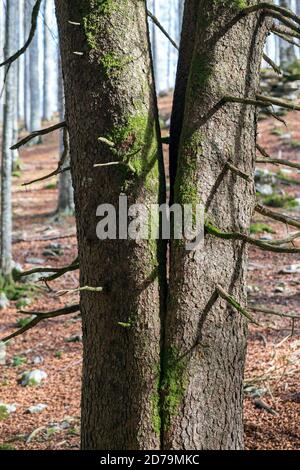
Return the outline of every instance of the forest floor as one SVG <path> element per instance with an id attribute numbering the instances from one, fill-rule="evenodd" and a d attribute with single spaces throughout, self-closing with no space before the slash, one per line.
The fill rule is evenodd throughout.
<path id="1" fill-rule="evenodd" d="M 82 348 L 80 317 L 75 315 L 46 321 L 23 335 L 11 341 L 7 348 L 6 365 L 0 366 L 0 403 L 16 404 L 16 411 L 8 416 L 0 416 L 0 449 L 78 449 L 80 438 L 80 400 Z M 300 324 L 287 319 L 258 313 L 257 317 L 261 326 L 250 326 L 247 362 L 245 377 L 245 440 L 247 449 L 300 449 Z M 21 151 L 22 170 L 20 176 L 14 178 L 13 206 L 14 220 L 14 259 L 26 270 L 40 265 L 57 266 L 67 265 L 76 258 L 76 243 L 74 219 L 70 217 L 59 219 L 55 216 L 57 200 L 57 190 L 55 178 L 30 186 L 20 186 L 24 183 L 51 172 L 56 167 L 58 158 L 58 135 L 44 137 L 42 145 L 26 148 Z M 270 254 L 251 247 L 248 279 L 249 301 L 284 312 L 300 312 L 300 258 L 290 254 Z M 300 162 L 300 137 L 299 114 L 292 112 L 287 115 L 288 130 L 272 118 L 260 122 L 260 142 L 272 155 Z M 51 283 L 53 291 L 49 292 L 40 284 L 41 290 L 29 294 L 31 303 L 27 310 L 44 311 L 53 310 L 78 301 L 76 293 L 59 298 L 54 292 L 58 290 L 78 287 L 77 272 L 69 273 L 59 280 Z M 0 337 L 13 331 L 22 316 L 18 311 L 23 301 L 11 301 L 9 308 L 1 311 L 0 320 Z M 24 387 L 19 382 L 22 372 L 41 368 L 48 376 L 39 387 Z M 278 185 L 282 193 L 300 197 L 299 173 L 296 169 L 289 178 L 294 181 L 284 181 Z M 284 225 L 256 215 L 254 223 L 266 223 L 274 232 L 273 237 L 284 238 L 289 229 Z M 162 98 L 160 102 L 161 113 L 166 119 L 170 111 L 170 98 Z M 41 413 L 34 414 L 28 413 L 28 408 L 42 403 L 47 406 Z M 279 209 L 295 218 L 300 218 L 300 209 L 295 210 Z M 269 166 L 270 171 L 279 172 L 279 167 Z M 260 233 L 254 236 L 260 237 L 267 234 Z M 284 269 L 295 264 L 293 269 Z"/>

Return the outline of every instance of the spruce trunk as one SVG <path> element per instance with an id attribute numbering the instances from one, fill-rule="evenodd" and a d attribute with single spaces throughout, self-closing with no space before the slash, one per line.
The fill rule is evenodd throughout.
<path id="1" fill-rule="evenodd" d="M 191 11 L 186 7 L 181 52 L 193 50 L 191 61 L 188 56 L 180 57 L 178 74 L 182 89 L 175 97 L 171 141 L 172 166 L 176 165 L 174 201 L 181 204 L 203 204 L 206 218 L 224 231 L 238 231 L 247 233 L 255 204 L 255 190 L 252 176 L 255 163 L 256 111 L 254 107 L 241 104 L 219 104 L 226 95 L 254 98 L 258 90 L 260 65 L 267 29 L 264 17 L 259 14 L 252 14 L 237 22 L 233 21 L 238 12 L 238 1 L 216 2 L 204 0 L 197 2 L 198 11 L 195 36 L 185 34 L 189 27 Z M 206 235 L 204 248 L 192 253 L 175 240 L 171 244 L 169 304 L 166 325 L 164 375 L 162 387 L 164 398 L 164 427 L 163 444 L 165 449 L 243 449 L 243 378 L 246 347 L 247 324 L 244 318 L 216 295 L 216 287 L 219 283 L 244 306 L 246 302 L 247 247 L 239 241 L 225 241 Z M 238 168 L 252 177 L 249 183 L 227 169 L 226 163 L 229 159 Z M 180 133 L 180 142 L 177 141 L 176 132 Z"/>
<path id="2" fill-rule="evenodd" d="M 96 233 L 96 209 L 101 204 L 111 204 L 117 208 L 120 192 L 128 195 L 128 204 L 139 203 L 147 205 L 158 202 L 160 172 L 162 172 L 162 158 L 159 137 L 157 113 L 149 51 L 145 1 L 135 0 L 126 1 L 56 0 L 65 87 L 66 118 L 70 136 L 71 165 L 74 188 L 79 251 L 81 286 L 104 286 L 103 293 L 81 293 L 84 356 L 83 364 L 82 415 L 82 449 L 158 449 L 160 445 L 160 425 L 158 385 L 160 357 L 160 283 L 163 279 L 156 242 L 143 240 L 98 240 Z M 124 161 L 120 165 L 94 168 L 94 164 L 115 161 Z M 106 138 L 115 145 L 114 150 L 98 138 Z M 130 166 L 123 164 L 129 158 Z"/>

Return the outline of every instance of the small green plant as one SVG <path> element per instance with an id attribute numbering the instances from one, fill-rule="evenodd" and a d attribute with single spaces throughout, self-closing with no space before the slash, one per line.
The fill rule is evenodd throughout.
<path id="1" fill-rule="evenodd" d="M 256 234 L 264 232 L 268 233 L 273 234 L 275 233 L 273 229 L 268 225 L 263 223 L 253 223 L 255 224 L 251 224 L 250 231 L 251 234 Z"/>
<path id="2" fill-rule="evenodd" d="M 0 285 L 0 290 L 2 290 L 6 295 L 9 300 L 13 301 L 17 301 L 23 298 L 29 297 L 33 298 L 36 294 L 38 287 L 32 284 L 19 284 L 16 282 L 11 282 L 13 283 L 9 283 Z"/>
<path id="3" fill-rule="evenodd" d="M 7 410 L 6 406 L 2 405 L 0 405 L 0 421 L 2 421 L 8 418 L 9 416 L 9 414 Z"/>
<path id="4" fill-rule="evenodd" d="M 293 149 L 298 149 L 300 146 L 300 142 L 296 140 L 292 140 L 290 144 Z"/>
<path id="5" fill-rule="evenodd" d="M 55 182 L 51 183 L 50 183 L 46 185 L 45 185 L 43 189 L 48 190 L 52 190 L 57 188 L 57 183 Z"/>
<path id="6" fill-rule="evenodd" d="M 271 135 L 279 136 L 283 135 L 284 131 L 283 129 L 279 128 L 275 128 L 271 131 Z"/>
<path id="7" fill-rule="evenodd" d="M 16 307 L 17 309 L 21 309 L 28 306 L 31 302 L 29 298 L 23 298 L 19 299 L 16 303 Z"/>
<path id="8" fill-rule="evenodd" d="M 63 355 L 63 351 L 56 351 L 54 355 L 55 358 L 61 359 Z"/>
<path id="9" fill-rule="evenodd" d="M 28 360 L 24 357 L 20 356 L 14 356 L 12 362 L 13 367 L 18 367 L 26 363 L 27 361 Z"/>
<path id="10" fill-rule="evenodd" d="M 17 327 L 22 328 L 28 325 L 35 317 L 36 316 L 29 316 L 27 317 L 18 319 L 17 323 Z"/>
<path id="11" fill-rule="evenodd" d="M 274 194 L 269 196 L 265 196 L 263 199 L 263 203 L 267 206 L 277 208 L 284 208 L 288 209 L 293 208 L 298 206 L 298 204 L 294 197 L 289 195 L 285 195 L 283 196 L 279 194 Z"/>
<path id="12" fill-rule="evenodd" d="M 9 444 L 3 443 L 1 444 L 0 445 L 0 450 L 9 451 L 17 450 L 14 447 Z"/>
<path id="13" fill-rule="evenodd" d="M 290 177 L 286 174 L 281 171 L 279 171 L 276 175 L 277 179 L 282 182 L 288 184 L 300 185 L 300 180 L 298 179 L 292 178 Z"/>

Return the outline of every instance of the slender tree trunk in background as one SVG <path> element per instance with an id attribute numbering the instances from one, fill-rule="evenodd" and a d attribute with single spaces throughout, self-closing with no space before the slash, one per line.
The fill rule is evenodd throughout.
<path id="1" fill-rule="evenodd" d="M 120 192 L 128 195 L 128 204 L 139 203 L 147 205 L 158 202 L 159 182 L 159 166 L 162 173 L 162 156 L 159 141 L 158 118 L 150 63 L 145 1 L 138 0 L 99 2 L 88 0 L 56 0 L 65 86 L 66 116 L 70 136 L 72 172 L 75 194 L 81 285 L 104 286 L 103 293 L 82 293 L 81 300 L 84 351 L 82 405 L 82 448 L 87 449 L 158 449 L 160 445 L 160 418 L 158 410 L 159 394 L 158 388 L 160 357 L 160 284 L 164 282 L 156 242 L 143 240 L 99 240 L 96 235 L 96 210 L 98 205 L 110 203 L 117 208 Z M 126 159 L 129 153 L 132 170 L 124 164 L 112 167 L 93 168 L 93 164 Z M 104 137 L 115 143 L 118 154 L 105 144 L 98 141 L 99 137 Z M 70 20 L 81 25 L 70 24 Z"/>
<path id="2" fill-rule="evenodd" d="M 152 46 L 152 57 L 154 72 L 156 83 L 159 83 L 159 68 L 158 61 L 157 40 L 157 27 L 151 19 L 151 34 L 152 42 L 151 40 Z M 152 0 L 152 12 L 154 16 L 157 16 L 159 8 L 159 6 L 156 2 L 160 0 Z"/>
<path id="3" fill-rule="evenodd" d="M 4 44 L 5 38 L 5 6 L 6 5 L 1 2 L 0 3 L 0 40 L 1 44 Z M 3 120 L 3 93 L 1 97 L 0 95 L 0 121 L 2 124 Z M 4 74 L 4 70 L 2 66 L 0 69 L 0 90 L 2 90 L 3 84 Z M 4 48 L 0 46 L 0 59 L 2 63 L 4 59 Z"/>
<path id="4" fill-rule="evenodd" d="M 72 179 L 70 171 L 63 172 L 59 176 L 59 191 L 57 213 L 61 215 L 70 215 L 74 214 L 74 193 L 72 183 Z M 59 118 L 60 122 L 65 120 L 65 111 L 64 98 L 63 81 L 60 56 L 60 51 L 58 51 L 58 66 L 59 71 L 58 76 L 58 98 Z M 60 138 L 60 155 L 62 156 L 65 150 L 64 146 L 64 142 L 63 133 L 61 133 Z M 64 166 L 63 168 L 70 166 L 70 155 L 68 155 L 65 160 Z"/>
<path id="5" fill-rule="evenodd" d="M 30 81 L 30 132 L 41 129 L 41 105 L 40 84 L 39 61 L 39 29 L 38 26 L 30 46 L 30 61 L 29 65 Z M 40 138 L 36 138 L 31 141 L 31 145 L 39 143 L 41 140 Z M 32 10 L 32 6 L 35 3 L 31 0 L 31 12 Z"/>
<path id="6" fill-rule="evenodd" d="M 181 34 L 183 17 L 184 7 L 184 1 L 182 0 L 177 0 L 177 41 L 178 45 L 180 44 Z"/>
<path id="7" fill-rule="evenodd" d="M 172 131 L 173 151 L 178 147 L 176 127 L 180 136 L 179 159 L 177 168 L 174 199 L 178 203 L 202 203 L 210 220 L 223 230 L 247 232 L 255 204 L 255 191 L 253 181 L 249 183 L 226 171 L 225 164 L 229 157 L 243 172 L 253 175 L 255 161 L 256 112 L 253 107 L 237 104 L 226 104 L 218 110 L 214 108 L 224 96 L 255 97 L 259 82 L 259 72 L 266 33 L 263 17 L 254 13 L 227 30 L 226 26 L 237 12 L 222 2 L 203 1 L 187 2 L 178 75 L 181 85 L 175 96 Z M 171 245 L 169 301 L 166 325 L 164 379 L 163 383 L 164 401 L 164 433 L 163 440 L 165 449 L 241 449 L 243 445 L 243 379 L 247 326 L 244 318 L 216 296 L 216 287 L 219 283 L 244 305 L 246 301 L 246 275 L 247 249 L 241 242 L 225 241 L 206 235 L 204 248 L 195 253 L 186 251 L 185 247 L 174 241 Z M 199 8 L 196 35 L 187 32 L 190 28 L 192 10 L 197 3 Z M 193 49 L 192 58 L 185 52 Z M 184 116 L 181 124 L 180 112 Z"/>
<path id="8" fill-rule="evenodd" d="M 19 112 L 19 72 L 20 64 L 18 60 L 14 65 L 15 75 L 14 80 L 15 78 L 15 87 L 14 108 L 13 131 L 13 142 L 17 142 L 18 138 L 19 130 L 18 116 Z M 16 8 L 14 15 L 14 24 L 15 46 L 15 50 L 19 49 L 20 45 L 20 31 L 19 27 L 20 23 L 20 0 L 17 0 L 15 4 Z M 18 150 L 12 150 L 12 172 L 20 170 L 19 154 Z"/>
<path id="9" fill-rule="evenodd" d="M 24 121 L 25 129 L 30 132 L 30 124 L 31 106 L 30 101 L 31 103 L 30 92 L 30 66 L 29 68 L 30 60 L 30 50 L 31 49 L 27 50 L 24 55 Z M 32 9 L 30 1 L 25 0 L 24 3 L 24 43 L 29 34 L 30 26 L 31 13 Z"/>
<path id="10" fill-rule="evenodd" d="M 25 69 L 24 71 L 25 63 L 25 56 L 24 54 L 19 57 L 18 62 L 18 120 L 24 122 L 24 85 Z M 19 0 L 19 27 L 18 25 L 19 31 L 19 47 L 23 46 L 25 42 L 24 23 L 24 0 Z"/>
<path id="11" fill-rule="evenodd" d="M 53 116 L 53 73 L 55 68 L 54 65 L 53 52 L 51 32 L 53 12 L 53 0 L 44 0 L 44 58 L 43 63 L 44 67 L 43 84 L 43 119 L 47 121 L 51 120 Z"/>
<path id="12" fill-rule="evenodd" d="M 285 69 L 296 59 L 295 46 L 284 40 L 280 38 L 279 39 L 279 47 L 280 61 L 280 65 L 283 70 Z M 291 0 L 279 0 L 279 5 L 282 7 L 291 9 Z"/>
<path id="13" fill-rule="evenodd" d="M 5 91 L 5 97 L 3 119 L 3 135 L 2 150 L 1 173 L 1 242 L 0 275 L 6 282 L 10 282 L 11 278 L 12 252 L 12 211 L 11 188 L 12 156 L 12 152 L 10 148 L 13 142 L 13 130 L 15 113 L 16 93 L 16 65 L 14 62 L 11 66 L 6 78 Z M 10 0 L 6 5 L 6 23 L 5 46 L 5 58 L 10 57 L 16 50 L 15 30 L 16 24 L 17 0 Z"/>

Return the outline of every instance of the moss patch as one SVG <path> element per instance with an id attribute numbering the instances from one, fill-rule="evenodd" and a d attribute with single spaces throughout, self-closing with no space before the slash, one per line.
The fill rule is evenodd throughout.
<path id="1" fill-rule="evenodd" d="M 255 234 L 264 232 L 268 233 L 273 234 L 275 233 L 273 229 L 268 225 L 263 223 L 253 223 L 255 224 L 251 224 L 250 231 L 251 234 Z"/>
<path id="2" fill-rule="evenodd" d="M 176 415 L 180 406 L 187 384 L 186 368 L 187 366 L 187 359 L 182 357 L 176 348 L 171 348 L 165 353 L 164 366 L 164 374 L 161 391 L 164 398 L 163 403 L 163 412 L 164 424 L 169 426 L 171 417 Z"/>

